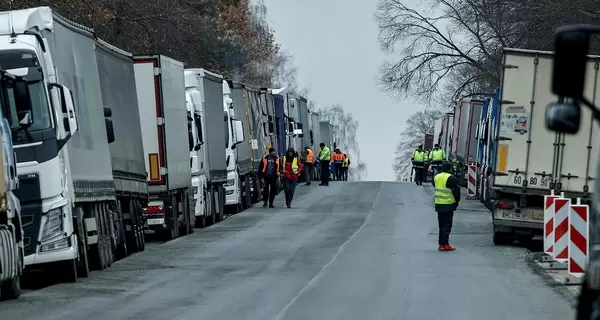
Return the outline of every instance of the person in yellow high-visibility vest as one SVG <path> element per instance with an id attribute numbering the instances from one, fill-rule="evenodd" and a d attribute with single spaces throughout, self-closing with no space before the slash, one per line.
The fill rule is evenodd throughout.
<path id="1" fill-rule="evenodd" d="M 325 145 L 325 143 L 321 142 L 320 145 L 321 150 L 318 155 L 319 161 L 321 165 L 321 182 L 320 186 L 328 186 L 329 184 L 330 172 L 330 162 L 332 157 L 331 153 L 330 148 Z"/>
<path id="2" fill-rule="evenodd" d="M 344 181 L 348 181 L 348 173 L 350 162 L 350 160 L 347 154 L 343 154 L 344 156 L 343 164 L 342 165 L 343 169 L 342 180 Z"/>
<path id="3" fill-rule="evenodd" d="M 439 246 L 438 251 L 455 251 L 454 247 L 450 246 L 449 239 L 452 227 L 454 212 L 458 206 L 460 199 L 460 188 L 458 179 L 451 174 L 452 166 L 448 161 L 444 161 L 440 167 L 441 172 L 434 176 L 434 203 L 438 218 L 439 235 L 438 242 Z"/>
<path id="4" fill-rule="evenodd" d="M 419 145 L 417 149 L 413 153 L 411 157 L 412 162 L 415 172 L 415 181 L 417 185 L 422 185 L 424 172 L 425 162 L 427 158 L 426 152 L 423 150 L 423 146 Z"/>

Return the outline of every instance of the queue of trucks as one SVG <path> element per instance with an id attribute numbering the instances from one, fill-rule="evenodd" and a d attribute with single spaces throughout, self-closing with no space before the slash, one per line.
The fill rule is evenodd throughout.
<path id="1" fill-rule="evenodd" d="M 582 110 L 581 128 L 576 135 L 568 135 L 547 130 L 545 123 L 546 106 L 559 98 L 551 92 L 553 52 L 504 48 L 502 81 L 500 87 L 483 100 L 466 99 L 460 102 L 455 109 L 436 121 L 435 139 L 446 151 L 450 160 L 458 161 L 462 176 L 466 174 L 468 165 L 474 166 L 476 174 L 476 196 L 491 211 L 493 219 L 493 241 L 497 245 L 510 243 L 516 238 L 527 240 L 543 236 L 543 198 L 553 190 L 557 193 L 563 192 L 566 198 L 581 198 L 583 203 L 590 203 L 592 190 L 594 189 L 600 139 L 598 124 L 593 123 L 589 110 Z M 587 66 L 585 96 L 594 102 L 600 90 L 597 84 L 600 79 L 598 58 L 590 57 Z"/>
<path id="2" fill-rule="evenodd" d="M 188 68 L 181 62 L 163 55 L 132 55 L 98 38 L 92 29 L 63 18 L 47 6 L 27 9 L 0 12 L 0 69 L 0 102 L 3 114 L 2 129 L 0 207 L 0 299 L 18 298 L 20 291 L 20 277 L 24 271 L 37 270 L 64 282 L 74 282 L 79 277 L 88 277 L 90 270 L 106 269 L 116 260 L 145 249 L 145 234 L 154 232 L 167 240 L 182 236 L 223 220 L 226 211 L 241 212 L 261 200 L 261 181 L 257 170 L 262 157 L 272 146 L 282 155 L 289 146 L 300 152 L 306 145 L 318 152 L 320 142 L 334 148 L 333 126 L 309 108 L 306 98 L 289 93 L 285 89 L 255 88 L 201 68 Z"/>

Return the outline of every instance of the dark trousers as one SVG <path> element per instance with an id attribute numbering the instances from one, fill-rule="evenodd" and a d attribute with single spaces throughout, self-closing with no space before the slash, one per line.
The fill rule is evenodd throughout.
<path id="1" fill-rule="evenodd" d="M 449 244 L 449 239 L 452 228 L 453 220 L 453 216 L 454 212 L 437 212 L 438 218 L 439 235 L 438 244 L 441 245 L 445 245 Z"/>
<path id="2" fill-rule="evenodd" d="M 415 175 L 415 179 L 414 181 L 419 185 L 421 185 L 423 180 L 424 167 L 414 167 Z"/>
<path id="3" fill-rule="evenodd" d="M 347 181 L 348 181 L 348 167 L 343 167 L 342 170 L 342 180 Z"/>
<path id="4" fill-rule="evenodd" d="M 341 181 L 342 179 L 342 174 L 343 170 L 342 163 L 334 163 L 335 169 L 336 179 L 337 181 Z"/>
<path id="5" fill-rule="evenodd" d="M 330 162 L 328 161 L 324 161 L 324 160 L 320 162 L 321 164 L 321 184 L 326 185 L 330 184 L 329 183 L 330 173 Z"/>
<path id="6" fill-rule="evenodd" d="M 286 179 L 284 178 L 282 182 L 283 182 L 284 194 L 285 192 L 286 205 L 288 205 L 292 202 L 296 187 L 297 183 L 297 180 L 292 180 Z"/>
<path id="7" fill-rule="evenodd" d="M 263 202 L 269 202 L 269 204 L 273 204 L 277 191 L 277 176 L 266 176 L 264 177 L 263 198 Z"/>
<path id="8" fill-rule="evenodd" d="M 313 163 L 304 163 L 304 174 L 307 185 L 310 184 L 313 176 Z"/>

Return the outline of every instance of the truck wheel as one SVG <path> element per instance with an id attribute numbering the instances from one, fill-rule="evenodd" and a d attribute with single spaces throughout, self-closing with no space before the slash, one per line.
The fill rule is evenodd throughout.
<path id="1" fill-rule="evenodd" d="M 132 214 L 136 215 L 135 216 L 135 224 L 134 228 L 136 249 L 139 253 L 145 250 L 145 235 L 143 223 L 143 207 L 139 200 L 133 200 Z"/>
<path id="2" fill-rule="evenodd" d="M 219 200 L 219 207 L 218 220 L 219 222 L 223 220 L 224 220 L 225 199 L 224 187 L 223 186 L 219 186 L 217 190 L 217 196 Z"/>
<path id="3" fill-rule="evenodd" d="M 494 245 L 509 245 L 513 243 L 514 238 L 512 233 L 500 232 L 494 231 L 493 236 L 493 241 Z"/>
<path id="4" fill-rule="evenodd" d="M 23 259 L 20 257 L 18 262 L 17 269 L 17 275 L 13 278 L 2 283 L 0 287 L 0 300 L 11 300 L 19 298 L 21 294 L 21 276 L 23 263 Z"/>
<path id="5" fill-rule="evenodd" d="M 189 214 L 189 205 L 186 200 L 187 198 L 187 194 L 188 193 L 184 192 L 180 195 L 181 199 L 181 208 L 178 207 L 178 210 L 181 209 L 183 218 L 182 225 L 181 224 L 178 231 L 180 236 L 185 236 L 189 234 L 191 220 Z"/>
<path id="6" fill-rule="evenodd" d="M 75 219 L 75 222 L 78 246 L 78 256 L 77 272 L 79 277 L 88 278 L 90 270 L 89 263 L 88 255 L 87 236 L 87 231 L 84 225 L 84 217 L 82 208 L 76 206 L 73 210 L 73 215 Z"/>
<path id="7" fill-rule="evenodd" d="M 205 190 L 205 203 L 207 207 L 208 213 L 208 224 L 209 226 L 214 224 L 217 222 L 216 219 L 216 213 L 214 197 L 214 193 L 211 188 L 209 192 Z"/>

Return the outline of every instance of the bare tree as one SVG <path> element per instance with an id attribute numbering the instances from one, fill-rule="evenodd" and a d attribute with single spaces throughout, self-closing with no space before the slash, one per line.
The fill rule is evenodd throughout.
<path id="1" fill-rule="evenodd" d="M 406 122 L 406 128 L 400 135 L 400 141 L 397 143 L 396 148 L 394 162 L 392 166 L 397 181 L 400 181 L 410 175 L 412 168 L 411 155 L 418 146 L 424 143 L 425 134 L 433 134 L 436 119 L 440 118 L 442 114 L 440 111 L 426 109 L 425 111 L 420 111 L 415 113 L 408 118 Z"/>
<path id="2" fill-rule="evenodd" d="M 351 163 L 348 173 L 348 179 L 355 181 L 363 180 L 367 174 L 367 169 L 365 164 L 360 159 L 360 149 L 359 144 L 356 138 L 356 134 L 359 124 L 353 117 L 352 113 L 346 113 L 341 105 L 334 105 L 333 106 L 322 108 L 318 110 L 320 120 L 329 120 L 333 126 L 336 145 L 336 147 L 349 156 Z"/>
<path id="3" fill-rule="evenodd" d="M 384 62 L 381 67 L 381 83 L 386 91 L 405 97 L 411 95 L 430 106 L 442 104 L 449 106 L 464 96 L 489 93 L 499 82 L 501 68 L 502 48 L 513 46 L 520 43 L 519 32 L 522 26 L 514 24 L 514 14 L 506 14 L 517 5 L 509 1 L 471 0 L 431 0 L 419 5 L 435 8 L 428 14 L 414 6 L 408 6 L 409 0 L 380 0 L 376 16 L 380 31 L 379 41 L 383 51 L 393 54 L 401 42 L 403 46 L 397 60 Z"/>

